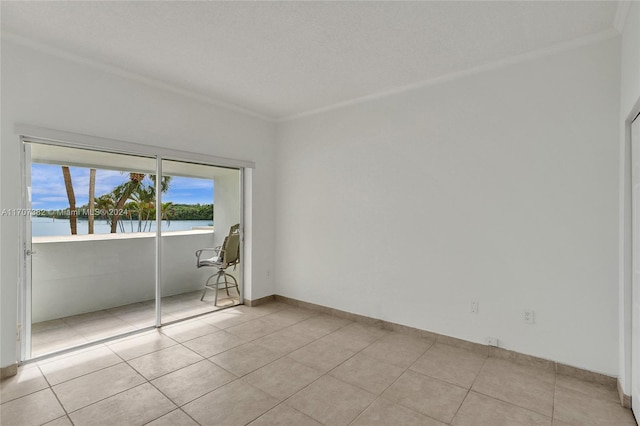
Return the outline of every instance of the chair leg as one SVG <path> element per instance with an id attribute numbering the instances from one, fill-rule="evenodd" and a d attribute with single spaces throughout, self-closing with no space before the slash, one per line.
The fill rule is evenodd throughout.
<path id="1" fill-rule="evenodd" d="M 219 287 L 219 283 L 220 279 L 223 274 L 224 273 L 218 273 L 217 275 L 215 287 L 215 291 L 214 306 L 217 306 L 217 302 Z"/>
<path id="2" fill-rule="evenodd" d="M 234 284 L 230 287 L 232 288 L 235 287 L 238 294 L 238 298 L 240 295 L 239 290 L 238 283 L 236 279 L 233 275 L 228 275 L 233 281 L 233 283 L 229 282 L 230 284 Z"/>
<path id="3" fill-rule="evenodd" d="M 203 301 L 204 298 L 209 287 L 208 288 L 210 279 L 217 275 L 218 274 L 214 274 L 209 277 L 205 283 L 204 290 L 200 300 Z"/>
<path id="4" fill-rule="evenodd" d="M 227 296 L 230 296 L 229 291 L 229 283 L 227 279 L 227 275 L 225 272 L 224 276 L 225 282 L 225 288 Z"/>

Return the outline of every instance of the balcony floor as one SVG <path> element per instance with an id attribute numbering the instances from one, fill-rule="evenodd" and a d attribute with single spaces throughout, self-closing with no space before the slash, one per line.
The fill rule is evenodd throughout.
<path id="1" fill-rule="evenodd" d="M 155 300 L 121 306 L 32 324 L 32 357 L 35 357 L 132 331 L 151 326 L 155 324 Z M 208 291 L 204 300 L 200 301 L 202 290 L 162 298 L 162 320 L 163 324 L 217 310 L 238 304 L 238 296 L 234 289 L 228 297 L 223 289 L 218 293 L 218 306 L 214 305 L 214 291 Z"/>

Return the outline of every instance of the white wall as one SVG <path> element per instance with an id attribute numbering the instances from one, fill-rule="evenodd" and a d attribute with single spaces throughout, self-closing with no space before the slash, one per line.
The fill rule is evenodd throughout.
<path id="1" fill-rule="evenodd" d="M 240 213 L 240 178 L 239 174 L 217 176 L 214 181 L 215 200 L 214 211 L 214 228 L 216 231 L 214 241 L 214 246 L 221 246 L 229 232 L 230 227 L 235 224 L 239 223 Z"/>
<path id="2" fill-rule="evenodd" d="M 274 150 L 275 124 L 195 100 L 96 68 L 44 53 L 3 38 L 1 72 L 1 142 L 0 149 L 1 175 L 0 208 L 16 208 L 20 206 L 19 141 L 13 129 L 14 123 L 19 122 L 53 129 L 237 159 L 255 161 L 256 169 L 250 174 L 253 184 L 250 202 L 254 210 L 248 231 L 254 244 L 247 248 L 253 269 L 252 282 L 247 282 L 245 298 L 257 298 L 274 293 L 273 283 L 265 272 L 272 267 L 275 214 L 274 193 Z M 20 252 L 18 237 L 19 218 L 1 217 L 2 268 L 0 286 L 1 311 L 0 350 L 0 366 L 6 366 L 16 361 L 15 331 L 17 312 L 17 295 Z"/>
<path id="3" fill-rule="evenodd" d="M 630 130 L 628 119 L 640 111 L 640 4 L 636 2 L 630 2 L 631 6 L 624 27 L 621 43 L 621 68 L 620 113 L 619 121 L 620 131 L 620 183 L 619 187 L 620 211 L 619 258 L 619 351 L 620 367 L 619 376 L 622 389 L 628 395 L 631 391 L 631 241 L 631 171 Z"/>
<path id="4" fill-rule="evenodd" d="M 41 237 L 34 239 L 33 249 L 36 253 L 32 259 L 32 319 L 33 323 L 155 299 L 155 233 L 150 233 L 96 236 L 83 235 L 72 238 Z M 169 296 L 203 289 L 204 283 L 212 272 L 210 268 L 195 268 L 195 250 L 213 245 L 213 231 L 193 232 L 166 232 L 162 238 L 163 267 L 162 274 L 162 296 Z"/>
<path id="5" fill-rule="evenodd" d="M 622 77 L 621 92 L 621 112 L 625 117 L 630 112 L 637 102 L 640 97 L 640 4 L 637 2 L 630 2 L 631 4 L 624 28 L 622 39 L 622 64 L 621 73 Z"/>
<path id="6" fill-rule="evenodd" d="M 618 312 L 617 285 L 618 181 L 619 39 L 614 39 L 432 86 L 283 123 L 278 130 L 276 283 L 278 294 L 481 343 L 489 336 L 499 337 L 502 347 L 611 375 L 618 374 Z M 522 319 L 524 309 L 535 310 L 536 325 L 525 325 Z M 479 301 L 479 314 L 470 314 L 471 301 Z"/>

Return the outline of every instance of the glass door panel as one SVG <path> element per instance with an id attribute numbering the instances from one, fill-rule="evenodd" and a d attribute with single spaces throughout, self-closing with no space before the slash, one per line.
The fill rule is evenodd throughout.
<path id="1" fill-rule="evenodd" d="M 138 210 L 139 198 L 154 187 L 153 177 L 156 171 L 156 158 L 94 151 L 35 143 L 31 143 L 31 159 L 27 169 L 31 175 L 31 219 L 28 224 L 31 228 L 31 282 L 27 283 L 31 316 L 31 349 L 29 358 L 108 338 L 150 326 L 155 325 L 155 232 L 149 225 L 145 211 Z"/>
<path id="2" fill-rule="evenodd" d="M 223 247 L 232 225 L 240 225 L 240 170 L 172 160 L 162 160 L 161 227 L 161 264 L 162 324 L 198 315 L 240 303 L 241 278 L 240 273 L 240 248 L 237 244 L 234 249 L 235 260 L 228 253 L 225 259 Z M 239 242 L 239 233 L 230 240 Z M 216 288 L 216 279 L 220 285 Z M 197 253 L 200 260 L 199 268 Z"/>

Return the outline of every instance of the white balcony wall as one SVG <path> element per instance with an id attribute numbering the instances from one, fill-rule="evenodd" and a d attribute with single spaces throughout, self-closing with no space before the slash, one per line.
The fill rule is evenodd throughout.
<path id="1" fill-rule="evenodd" d="M 155 299 L 155 233 L 140 233 L 140 234 L 88 235 L 69 237 L 36 237 L 34 243 L 33 272 L 32 321 L 38 322 Z M 214 235 L 212 231 L 181 231 L 165 233 L 162 240 L 163 262 L 163 297 L 202 289 L 205 280 L 213 271 L 209 268 L 196 269 L 195 254 L 196 249 L 212 246 Z"/>
<path id="2" fill-rule="evenodd" d="M 232 225 L 239 223 L 240 213 L 240 186 L 239 175 L 224 175 L 216 178 L 214 182 L 215 199 L 214 212 L 214 223 L 216 231 L 214 238 L 214 242 L 215 246 L 221 246 Z M 217 206 L 225 206 L 221 209 Z"/>

